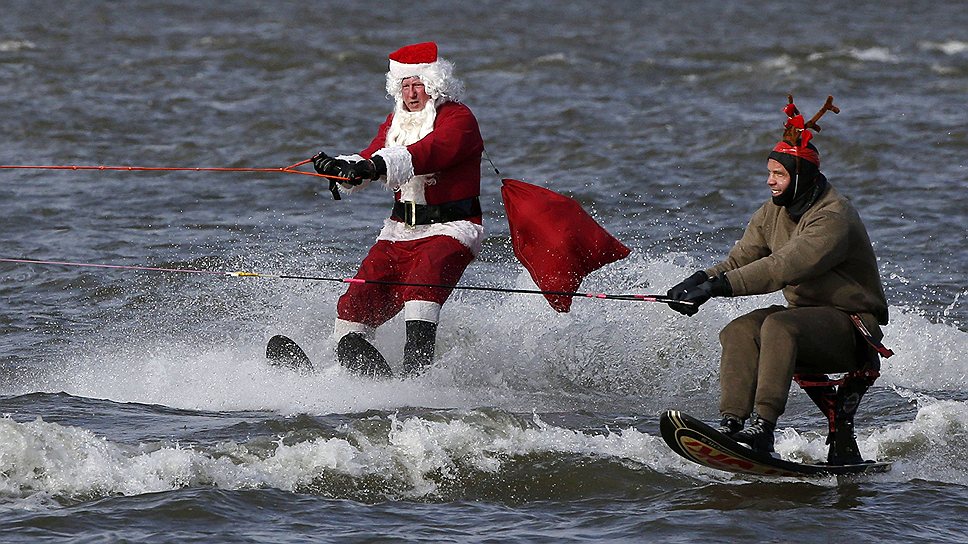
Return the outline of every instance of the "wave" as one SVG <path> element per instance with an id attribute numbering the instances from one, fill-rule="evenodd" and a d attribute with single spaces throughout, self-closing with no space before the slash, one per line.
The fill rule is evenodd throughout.
<path id="1" fill-rule="evenodd" d="M 939 51 L 947 55 L 953 56 L 968 52 L 968 42 L 956 40 L 950 40 L 943 42 L 937 42 L 923 41 L 918 44 L 921 49 L 931 51 Z"/>
<path id="2" fill-rule="evenodd" d="M 900 62 L 900 57 L 893 53 L 889 47 L 876 47 L 860 48 L 850 47 L 845 49 L 823 52 L 813 52 L 806 58 L 810 61 L 817 61 L 831 59 L 845 58 L 865 62 L 892 63 Z"/>
<path id="3" fill-rule="evenodd" d="M 745 482 L 751 478 L 735 476 L 690 464 L 669 451 L 661 438 L 632 427 L 615 430 L 582 431 L 551 425 L 535 414 L 527 418 L 491 408 L 462 411 L 432 411 L 416 415 L 372 414 L 330 431 L 299 425 L 284 433 L 238 441 L 230 439 L 213 444 L 150 442 L 134 447 L 109 441 L 85 429 L 36 420 L 18 423 L 8 416 L 0 420 L 0 494 L 11 507 L 25 499 L 36 505 L 38 494 L 60 504 L 114 495 L 135 495 L 193 487 L 214 487 L 227 490 L 271 488 L 367 502 L 401 499 L 437 500 L 473 500 L 524 488 L 520 482 L 529 482 L 526 499 L 535 500 L 594 494 L 628 493 L 638 485 L 668 477 L 705 482 Z M 940 401 L 921 395 L 916 420 L 860 432 L 858 443 L 864 456 L 895 462 L 893 471 L 875 478 L 886 481 L 927 480 L 968 486 L 968 464 L 954 453 L 968 447 L 968 402 Z M 826 452 L 825 437 L 815 432 L 800 433 L 790 428 L 780 430 L 776 450 L 786 458 L 811 461 L 822 460 Z"/>
<path id="4" fill-rule="evenodd" d="M 25 50 L 31 50 L 36 48 L 36 45 L 32 42 L 28 40 L 0 40 L 0 52 L 17 52 Z"/>

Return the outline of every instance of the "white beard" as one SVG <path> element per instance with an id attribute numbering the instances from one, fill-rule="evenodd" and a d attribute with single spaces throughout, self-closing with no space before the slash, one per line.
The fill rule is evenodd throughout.
<path id="1" fill-rule="evenodd" d="M 436 109 L 434 101 L 428 101 L 422 110 L 415 112 L 405 111 L 400 104 L 395 109 L 391 124 L 388 130 L 386 140 L 386 146 L 401 145 L 405 146 L 416 142 L 429 134 L 433 129 L 436 116 Z"/>
<path id="2" fill-rule="evenodd" d="M 398 100 L 387 134 L 385 147 L 406 146 L 419 141 L 433 131 L 436 115 L 435 100 L 430 100 L 421 111 L 414 112 L 406 111 Z M 437 181 L 433 174 L 427 175 L 416 175 L 397 186 L 392 183 L 388 183 L 388 189 L 401 192 L 401 201 L 412 201 L 425 205 L 424 186 L 433 184 Z"/>

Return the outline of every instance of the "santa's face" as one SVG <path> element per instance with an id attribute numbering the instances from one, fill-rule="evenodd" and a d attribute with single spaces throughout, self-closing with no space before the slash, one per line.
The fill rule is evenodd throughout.
<path id="1" fill-rule="evenodd" d="M 773 197 L 778 197 L 787 189 L 791 182 L 791 178 L 785 167 L 779 162 L 773 159 L 768 159 L 768 174 L 767 184 L 771 191 Z"/>
<path id="2" fill-rule="evenodd" d="M 403 104 L 406 110 L 412 112 L 421 111 L 431 99 L 426 92 L 425 86 L 419 77 L 410 77 L 402 80 L 402 94 Z"/>

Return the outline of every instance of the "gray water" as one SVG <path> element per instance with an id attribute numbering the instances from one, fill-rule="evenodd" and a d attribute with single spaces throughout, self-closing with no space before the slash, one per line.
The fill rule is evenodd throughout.
<path id="1" fill-rule="evenodd" d="M 717 408 L 718 329 L 743 312 L 781 300 L 775 295 L 712 301 L 690 319 L 657 304 L 579 299 L 568 314 L 555 314 L 540 296 L 457 291 L 443 311 L 436 366 L 419 380 L 372 383 L 349 377 L 333 366 L 331 330 L 340 283 L 0 263 L 0 539 L 6 542 L 605 541 L 753 541 L 964 542 L 968 497 L 968 312 L 965 305 L 968 115 L 968 12 L 962 2 L 853 2 L 812 6 L 775 3 L 667 3 L 426 2 L 388 6 L 378 2 L 228 2 L 197 7 L 195 2 L 7 2 L 0 7 L 0 165 L 116 165 L 182 167 L 284 167 L 322 150 L 339 154 L 364 148 L 391 107 L 382 90 L 387 53 L 404 44 L 433 39 L 458 69 L 495 166 L 482 163 L 486 248 L 464 276 L 465 285 L 534 288 L 512 251 L 499 190 L 501 176 L 522 179 L 575 198 L 634 253 L 588 277 L 581 288 L 601 292 L 663 292 L 688 273 L 719 261 L 766 197 L 765 156 L 780 134 L 787 93 L 810 116 L 830 93 L 843 112 L 824 116 L 816 139 L 828 179 L 858 207 L 874 242 L 892 316 L 885 343 L 896 350 L 858 415 L 858 440 L 865 456 L 895 463 L 890 473 L 853 479 L 779 480 L 735 476 L 689 464 L 672 454 L 658 435 L 658 414 L 671 406 L 713 420 Z M 313 177 L 268 173 L 67 171 L 0 169 L 0 257 L 204 270 L 341 277 L 352 276 L 388 212 L 390 196 L 377 189 L 336 202 Z M 824 424 L 808 399 L 795 390 L 777 436 L 777 450 L 789 459 L 823 459 Z M 321 371 L 305 377 L 267 367 L 263 359 L 266 339 L 281 332 L 303 345 Z M 377 346 L 397 366 L 404 325 L 398 318 L 379 331 Z"/>

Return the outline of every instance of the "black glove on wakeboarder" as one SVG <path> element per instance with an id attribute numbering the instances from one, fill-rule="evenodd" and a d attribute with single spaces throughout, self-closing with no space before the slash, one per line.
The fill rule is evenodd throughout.
<path id="1" fill-rule="evenodd" d="M 670 289 L 667 293 L 668 297 L 678 300 L 683 295 L 690 289 L 695 287 L 709 279 L 708 275 L 705 271 L 701 270 L 694 273 L 690 276 Z"/>
<path id="2" fill-rule="evenodd" d="M 678 300 L 682 300 L 688 291 L 707 281 L 709 277 L 705 271 L 700 270 L 696 272 L 670 289 L 667 293 L 668 297 Z M 667 304 L 674 310 L 684 315 L 691 316 L 698 312 L 698 306 L 679 304 L 671 302 Z"/>
<path id="3" fill-rule="evenodd" d="M 733 291 L 725 274 L 711 278 L 703 271 L 699 271 L 671 289 L 666 295 L 680 301 L 693 303 L 692 305 L 669 303 L 670 308 L 687 316 L 695 315 L 699 311 L 699 307 L 712 297 L 731 296 Z"/>

